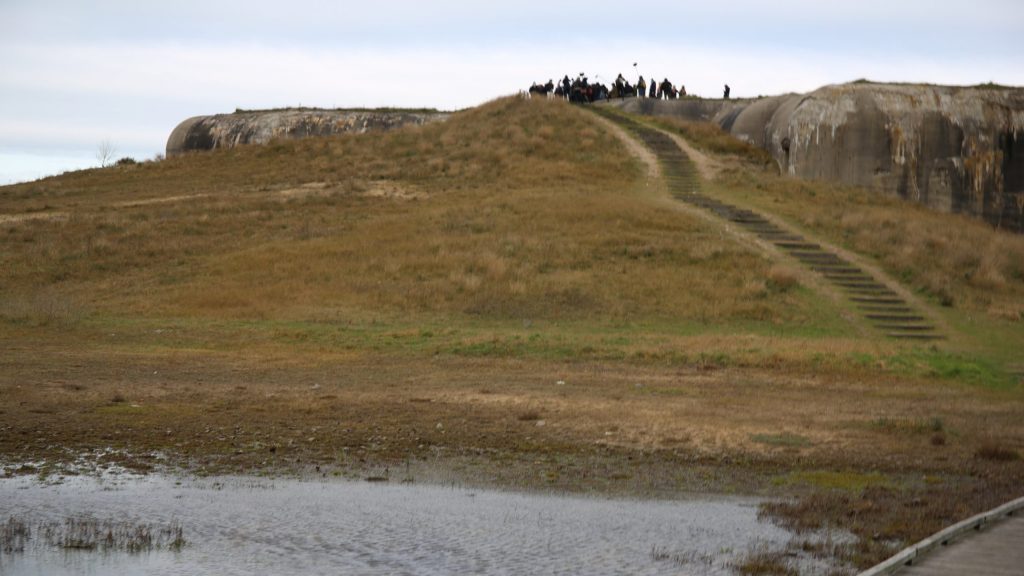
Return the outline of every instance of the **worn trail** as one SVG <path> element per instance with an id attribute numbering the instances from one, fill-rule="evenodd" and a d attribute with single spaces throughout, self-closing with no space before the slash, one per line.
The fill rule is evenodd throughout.
<path id="1" fill-rule="evenodd" d="M 656 154 L 670 192 L 675 198 L 708 211 L 739 226 L 776 246 L 841 290 L 856 307 L 864 319 L 888 337 L 903 340 L 930 341 L 944 339 L 943 335 L 925 316 L 903 297 L 873 275 L 842 256 L 806 237 L 771 220 L 759 212 L 734 205 L 701 193 L 698 175 L 690 159 L 670 136 L 661 131 L 623 116 L 594 107 L 596 112 L 614 121 L 637 137 Z"/>

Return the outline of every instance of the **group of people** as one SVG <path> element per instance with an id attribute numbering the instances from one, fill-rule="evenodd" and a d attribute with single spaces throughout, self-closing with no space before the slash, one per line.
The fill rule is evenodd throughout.
<path id="1" fill-rule="evenodd" d="M 529 95 L 540 95 L 548 97 L 563 98 L 575 103 L 591 103 L 597 101 L 616 98 L 629 98 L 633 97 L 672 100 L 687 97 L 685 85 L 676 86 L 666 78 L 659 82 L 652 76 L 648 83 L 641 75 L 635 85 L 630 84 L 621 73 L 610 87 L 599 82 L 591 83 L 583 72 L 572 81 L 567 74 L 557 85 L 552 79 L 544 84 L 533 83 L 529 90 Z M 729 99 L 731 90 L 727 83 L 724 87 L 724 99 Z"/>

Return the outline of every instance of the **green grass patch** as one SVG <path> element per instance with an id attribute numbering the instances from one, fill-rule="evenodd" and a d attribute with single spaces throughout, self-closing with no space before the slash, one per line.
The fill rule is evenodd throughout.
<path id="1" fill-rule="evenodd" d="M 880 417 L 871 421 L 869 425 L 873 429 L 889 433 L 900 434 L 930 434 L 939 433 L 945 431 L 945 425 L 941 418 L 934 417 L 930 418 L 900 418 Z"/>
<path id="2" fill-rule="evenodd" d="M 884 364 L 897 373 L 919 376 L 923 376 L 997 389 L 1008 389 L 1016 384 L 1015 379 L 1001 367 L 986 359 L 946 351 L 913 349 L 883 359 Z"/>
<path id="3" fill-rule="evenodd" d="M 142 414 L 147 411 L 147 407 L 141 405 L 124 402 L 119 402 L 98 407 L 93 411 L 97 414 L 112 416 L 129 415 L 135 415 Z"/>

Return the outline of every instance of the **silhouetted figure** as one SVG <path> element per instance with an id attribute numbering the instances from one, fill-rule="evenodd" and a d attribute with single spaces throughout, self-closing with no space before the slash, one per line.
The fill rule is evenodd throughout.
<path id="1" fill-rule="evenodd" d="M 668 100 L 672 98 L 673 86 L 669 80 L 665 78 L 659 87 L 659 98 Z"/>
<path id="2" fill-rule="evenodd" d="M 724 90 L 724 96 L 723 96 L 726 100 L 730 98 L 730 94 L 731 90 L 729 85 L 725 83 Z"/>
<path id="3" fill-rule="evenodd" d="M 649 89 L 649 97 L 653 99 L 657 97 L 657 82 L 653 76 L 652 76 L 650 80 Z"/>
<path id="4" fill-rule="evenodd" d="M 638 82 L 637 87 L 637 91 L 638 97 L 643 98 L 646 96 L 646 83 L 642 76 L 640 76 Z"/>

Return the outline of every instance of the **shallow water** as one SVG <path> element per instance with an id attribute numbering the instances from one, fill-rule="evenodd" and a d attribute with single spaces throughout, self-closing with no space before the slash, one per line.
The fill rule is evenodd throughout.
<path id="1" fill-rule="evenodd" d="M 80 477 L 47 486 L 32 478 L 0 479 L 0 523 L 12 517 L 31 525 L 80 517 L 157 526 L 180 523 L 188 543 L 180 552 L 154 551 L 144 553 L 68 551 L 42 543 L 35 533 L 23 552 L 0 554 L 0 575 L 121 574 L 426 574 L 730 574 L 729 565 L 757 546 L 783 547 L 792 535 L 779 527 L 758 521 L 756 500 L 725 497 L 675 501 L 640 501 L 499 492 L 421 485 L 393 485 L 329 481 L 270 480 L 237 477 L 191 480 L 154 476 L 112 480 Z"/>

